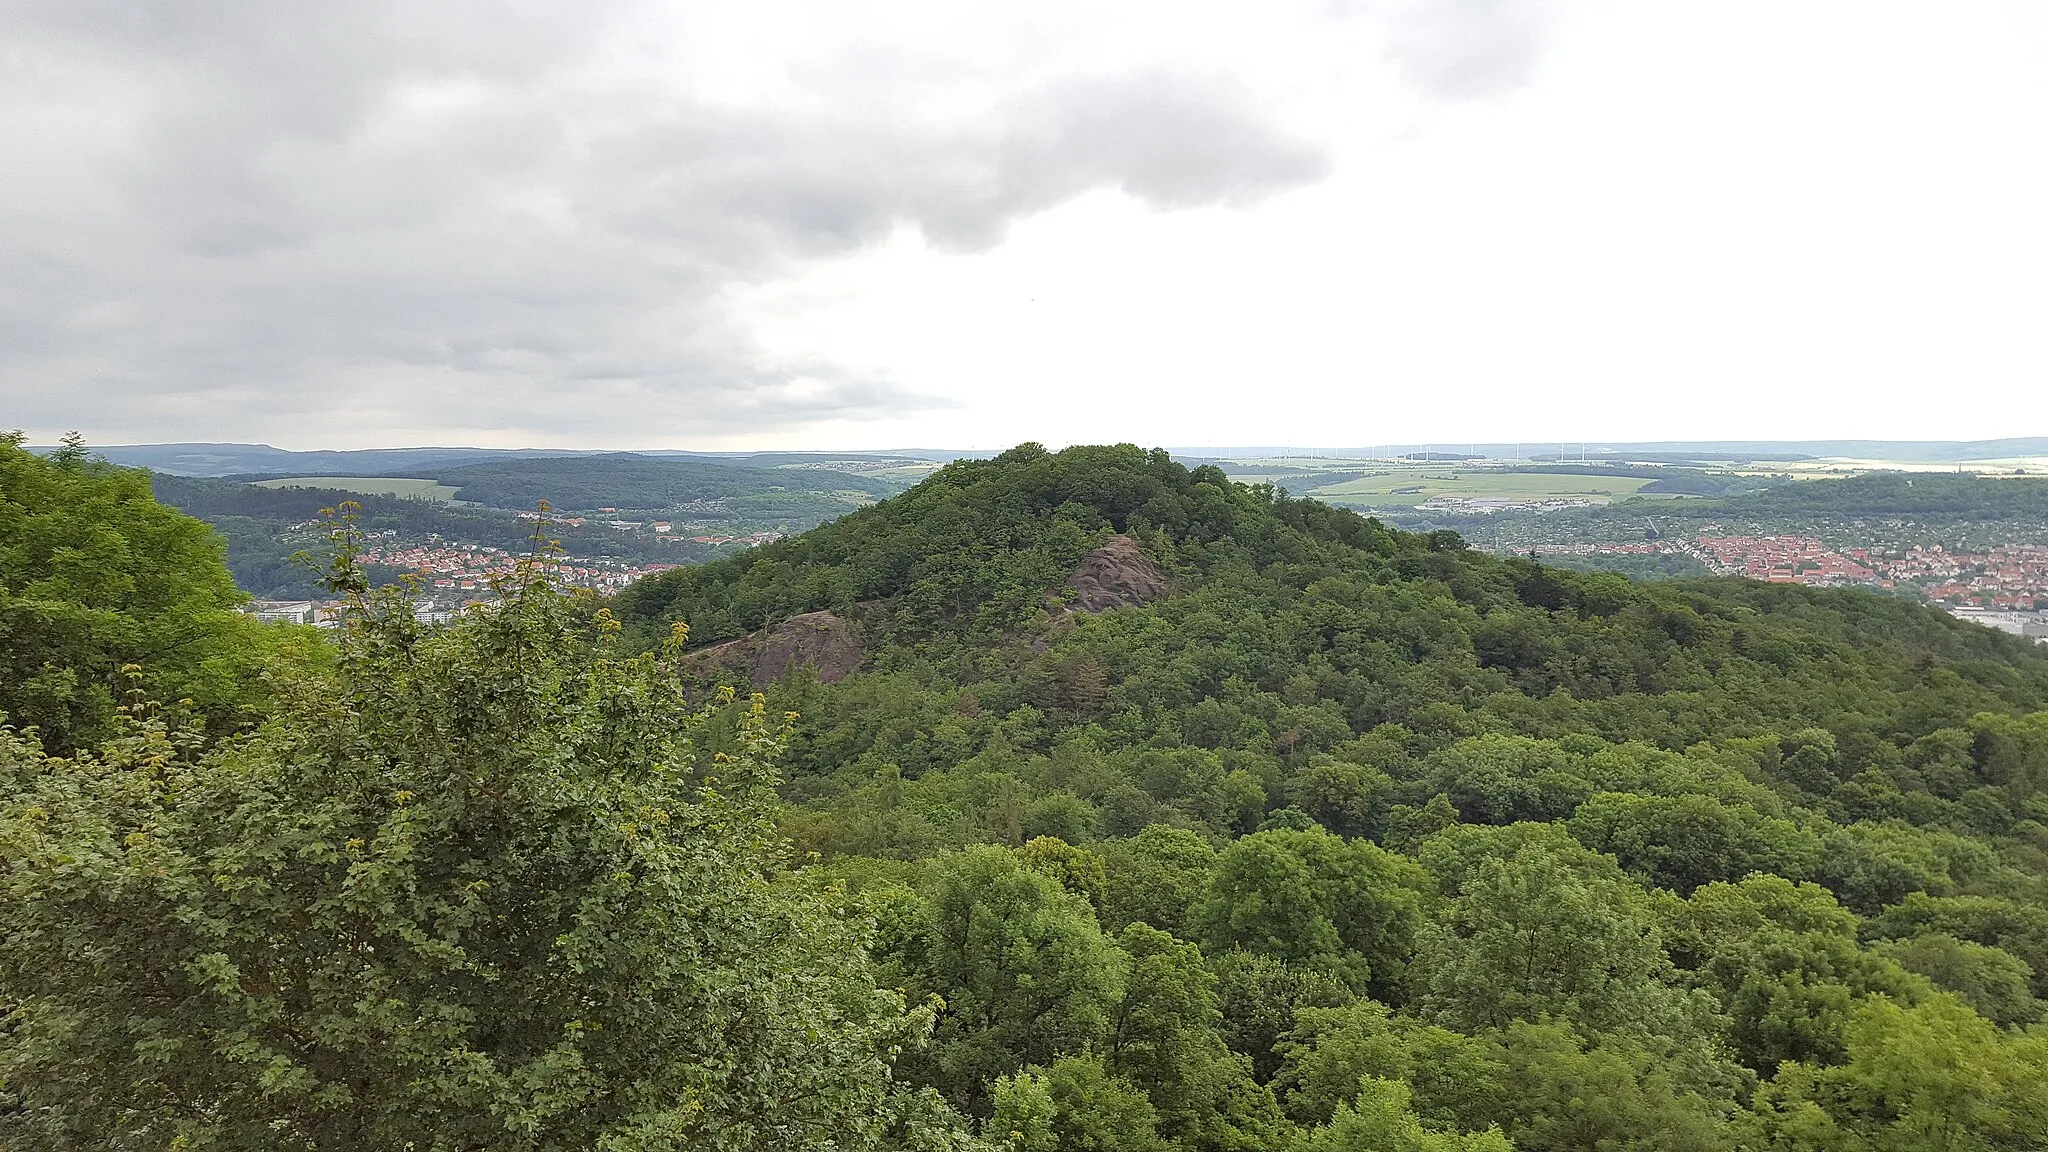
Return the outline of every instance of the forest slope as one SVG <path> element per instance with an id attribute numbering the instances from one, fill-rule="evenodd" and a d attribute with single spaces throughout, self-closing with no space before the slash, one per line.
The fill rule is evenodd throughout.
<path id="1" fill-rule="evenodd" d="M 885 907 L 881 953 L 907 989 L 944 998 L 936 1048 L 911 1061 L 916 1075 L 972 1114 L 1004 1117 L 1044 1105 L 1058 1146 L 1256 1147 L 1294 1123 L 1334 1136 L 1368 1115 L 1477 1148 L 1493 1128 L 1523 1148 L 1911 1147 L 1968 1130 L 1966 1146 L 2020 1147 L 2048 1132 L 2042 1017 L 2048 967 L 2048 651 L 1894 599 L 1729 580 L 1643 584 L 1469 551 L 1453 533 L 1415 535 L 1127 446 L 1050 452 L 1028 445 L 989 461 L 954 463 L 911 491 L 797 538 L 638 584 L 612 606 L 645 643 L 686 622 L 696 643 L 729 640 L 814 610 L 862 620 L 862 666 L 831 685 L 800 671 L 769 698 L 800 717 L 786 762 L 790 834 Z M 1110 533 L 1128 534 L 1171 579 L 1172 596 L 1103 613 L 1069 612 L 1068 576 Z M 1935 1104 L 1933 1059 L 1971 1066 L 1965 1097 Z M 1088 1130 L 1106 1109 L 1137 1117 L 1121 1135 Z"/>
<path id="2" fill-rule="evenodd" d="M 496 580 L 497 600 L 425 626 L 401 590 L 369 591 L 360 521 L 328 523 L 328 590 L 347 602 L 333 633 L 239 618 L 218 539 L 74 443 L 49 459 L 0 443 L 0 1146 L 23 1147 L 811 1148 L 985 1152 L 2034 1149 L 2048 1141 L 2048 652 L 1893 599 L 1728 581 L 1643 585 L 1471 552 L 1454 533 L 1410 534 L 1129 446 L 1017 450 L 944 468 L 917 488 L 790 540 L 648 581 L 607 603 L 563 591 L 544 552 Z M 781 667 L 765 698 L 711 689 Z"/>

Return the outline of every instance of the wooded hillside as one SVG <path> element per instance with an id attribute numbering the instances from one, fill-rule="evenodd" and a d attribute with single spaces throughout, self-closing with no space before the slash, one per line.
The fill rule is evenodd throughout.
<path id="1" fill-rule="evenodd" d="M 330 638 L 289 627 L 221 632 L 221 650 L 153 647 L 162 620 L 225 610 L 220 549 L 199 526 L 151 503 L 139 477 L 74 454 L 45 461 L 5 447 L 4 665 L 93 704 L 52 727 L 17 690 L 0 750 L 0 1141 L 14 1147 L 1205 1150 L 2026 1149 L 2048 1139 L 2048 651 L 1894 599 L 1730 581 L 1642 583 L 1488 556 L 1126 446 L 1013 451 L 947 467 L 914 489 L 793 539 L 645 581 L 609 603 L 560 591 L 539 556 L 450 626 L 426 627 L 354 566 L 358 526 L 335 523 L 329 585 L 352 606 Z M 190 595 L 110 595 L 97 571 Z M 195 668 L 234 693 L 171 701 Z M 63 644 L 45 621 L 93 623 Z"/>

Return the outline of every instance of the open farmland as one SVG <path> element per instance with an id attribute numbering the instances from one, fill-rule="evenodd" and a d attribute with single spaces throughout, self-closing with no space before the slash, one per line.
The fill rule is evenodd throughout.
<path id="1" fill-rule="evenodd" d="M 452 501 L 458 489 L 431 479 L 378 477 L 320 476 L 294 476 L 255 482 L 257 486 L 269 488 L 310 488 L 339 490 L 362 494 L 433 500 L 444 502 Z"/>
<path id="2" fill-rule="evenodd" d="M 1585 475 L 1445 467 L 1440 465 L 1385 469 L 1326 487 L 1307 489 L 1306 493 L 1331 503 L 1377 507 L 1418 505 L 1435 498 L 1481 499 L 1609 501 L 1632 495 L 1650 480 L 1642 477 Z"/>

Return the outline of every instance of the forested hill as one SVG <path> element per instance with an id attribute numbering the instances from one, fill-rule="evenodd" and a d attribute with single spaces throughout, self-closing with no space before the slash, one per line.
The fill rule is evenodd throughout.
<path id="1" fill-rule="evenodd" d="M 1523 1148 L 2026 1147 L 2048 1135 L 2048 1036 L 2017 1030 L 2042 1018 L 2048 971 L 2048 651 L 1895 599 L 1729 580 L 1644 584 L 1471 552 L 1453 534 L 1414 535 L 1129 447 L 1025 448 L 948 467 L 911 491 L 791 540 L 638 584 L 611 606 L 646 644 L 687 622 L 701 674 L 738 683 L 792 669 L 769 701 L 800 716 L 786 762 L 789 833 L 885 908 L 880 948 L 892 980 L 945 1001 L 934 1046 L 907 1065 L 971 1115 L 1044 1107 L 1051 1147 L 1277 1147 L 1291 1124 L 1325 1133 L 1311 1147 L 1480 1147 L 1492 1127 Z M 1134 542 L 1169 590 L 1105 611 L 1077 611 L 1079 578 L 1114 533 Z M 1934 1096 L 1966 1065 L 1968 1107 Z"/>
<path id="2" fill-rule="evenodd" d="M 1726 581 L 1646 584 L 1468 551 L 1452 533 L 1404 534 L 1348 511 L 1227 481 L 1216 468 L 1186 469 L 1156 451 L 1080 447 L 1053 455 L 1029 446 L 988 461 L 959 461 L 905 494 L 799 536 L 735 557 L 643 581 L 619 597 L 618 612 L 650 639 L 683 620 L 697 645 L 737 638 L 797 614 L 826 609 L 860 618 L 870 639 L 869 669 L 919 668 L 990 691 L 1064 657 L 1100 662 L 1115 683 L 1089 726 L 1123 722 L 1146 741 L 1172 720 L 1175 700 L 1226 713 L 1231 730 L 1293 732 L 1302 753 L 1392 722 L 1456 733 L 1498 728 L 1540 736 L 1592 729 L 1618 740 L 1646 739 L 1669 748 L 1786 725 L 1823 727 L 1848 742 L 1917 740 L 1931 711 L 1962 720 L 1979 710 L 2032 710 L 2048 697 L 2048 652 L 1927 609 L 1864 594 Z M 1110 532 L 1128 533 L 1173 574 L 1179 594 L 1139 612 L 1052 627 L 1065 577 Z"/>

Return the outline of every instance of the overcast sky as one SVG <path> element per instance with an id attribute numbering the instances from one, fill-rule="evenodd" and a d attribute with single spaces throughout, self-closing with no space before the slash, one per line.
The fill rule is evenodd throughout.
<path id="1" fill-rule="evenodd" d="M 78 427 L 94 442 L 259 441 L 295 448 L 437 443 L 587 447 L 963 447 L 1112 440 L 1174 445 L 1821 437 L 1980 438 L 2048 432 L 2048 4 L 1605 0 L 1317 0 L 1305 3 L 982 3 L 276 2 L 0 0 L 0 418 L 41 441 Z"/>

